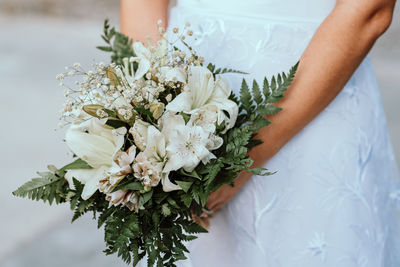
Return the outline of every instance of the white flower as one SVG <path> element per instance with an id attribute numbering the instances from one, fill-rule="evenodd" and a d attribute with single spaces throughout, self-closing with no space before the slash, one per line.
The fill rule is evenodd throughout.
<path id="1" fill-rule="evenodd" d="M 85 185 L 82 194 L 82 199 L 88 199 L 95 193 L 99 186 L 99 181 L 107 176 L 114 162 L 114 157 L 121 148 L 124 142 L 124 136 L 126 132 L 126 128 L 114 129 L 104 124 L 104 120 L 102 121 L 96 118 L 93 118 L 77 125 L 72 125 L 66 133 L 66 142 L 69 148 L 80 158 L 88 163 L 93 169 L 82 169 L 68 170 L 65 177 L 68 181 L 71 188 L 73 188 L 73 177 Z"/>
<path id="2" fill-rule="evenodd" d="M 178 112 L 182 111 L 191 114 L 201 109 L 207 109 L 216 110 L 218 115 L 217 122 L 221 124 L 224 120 L 226 124 L 226 129 L 232 128 L 234 126 L 238 113 L 238 107 L 235 102 L 229 100 L 229 98 L 231 91 L 226 81 L 219 77 L 215 81 L 212 74 L 207 68 L 200 66 L 194 66 L 190 68 L 188 80 L 187 84 L 184 88 L 183 92 L 181 93 L 165 107 L 166 109 L 171 111 Z M 224 112 L 225 110 L 229 115 L 229 118 Z"/>
<path id="3" fill-rule="evenodd" d="M 158 63 L 165 66 L 165 61 L 167 56 L 168 50 L 168 43 L 165 36 L 159 41 L 158 46 L 154 46 L 146 47 L 140 42 L 134 42 L 133 47 L 134 51 L 137 56 L 139 61 L 139 65 L 136 71 L 135 75 L 135 79 L 137 80 L 143 77 L 149 70 L 152 66 L 152 64 Z"/>
<path id="4" fill-rule="evenodd" d="M 199 126 L 185 125 L 183 118 L 179 115 L 168 115 L 169 119 L 164 118 L 163 123 L 163 133 L 166 137 L 168 144 L 166 148 L 168 160 L 164 168 L 163 172 L 169 172 L 183 168 L 190 173 L 202 160 L 208 160 L 210 157 L 210 152 L 207 148 L 209 133 Z"/>
<path id="5" fill-rule="evenodd" d="M 137 194 L 131 191 L 123 190 L 119 190 L 114 192 L 106 194 L 106 200 L 110 202 L 112 205 L 117 206 L 121 204 L 127 207 L 132 211 L 137 210 L 138 206 L 138 199 L 139 199 Z"/>
<path id="6" fill-rule="evenodd" d="M 132 172 L 131 165 L 135 157 L 136 153 L 136 146 L 132 146 L 126 151 L 119 151 L 115 154 L 114 159 L 113 166 L 108 170 L 109 175 L 103 179 L 99 181 L 99 191 L 107 194 L 112 191 L 119 182 L 128 174 Z"/>
<path id="7" fill-rule="evenodd" d="M 160 74 L 164 82 L 168 82 L 172 81 L 175 82 L 179 82 L 186 83 L 187 78 L 187 74 L 186 73 L 182 68 L 178 68 L 178 67 L 173 68 L 166 66 L 164 66 L 160 68 Z"/>
<path id="8" fill-rule="evenodd" d="M 135 144 L 141 151 L 144 151 L 146 147 L 147 139 L 147 131 L 150 124 L 139 119 L 137 119 L 132 127 L 130 128 L 129 133 L 133 136 Z"/>
<path id="9" fill-rule="evenodd" d="M 160 180 L 161 180 L 161 172 L 155 168 L 157 167 L 151 164 L 151 163 L 144 154 L 143 152 L 140 152 L 136 158 L 135 161 L 134 166 L 133 164 L 134 175 L 138 180 L 142 181 L 144 185 L 148 187 L 153 186 L 153 187 L 158 185 Z"/>
<path id="10" fill-rule="evenodd" d="M 163 171 L 166 161 L 167 157 L 166 146 L 166 142 L 164 134 L 160 132 L 157 128 L 153 126 L 149 126 L 147 130 L 147 139 L 148 141 L 145 149 L 142 153 L 142 156 L 151 164 L 151 169 L 152 173 L 150 178 L 152 186 L 156 186 L 160 179 L 163 186 L 163 191 L 168 192 L 175 190 L 180 190 L 181 187 L 173 183 L 169 179 L 169 172 Z M 141 155 L 140 152 L 138 156 Z"/>
<path id="11" fill-rule="evenodd" d="M 190 124 L 199 126 L 203 128 L 205 130 L 211 133 L 214 133 L 216 129 L 217 117 L 217 113 L 216 107 L 213 111 L 211 106 L 210 109 L 197 110 L 196 112 L 192 113 L 189 122 Z"/>

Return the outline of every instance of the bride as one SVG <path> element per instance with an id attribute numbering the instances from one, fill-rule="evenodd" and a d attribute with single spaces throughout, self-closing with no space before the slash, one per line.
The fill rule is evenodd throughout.
<path id="1" fill-rule="evenodd" d="M 390 26 L 395 0 L 179 0 L 168 16 L 168 0 L 122 0 L 121 11 L 121 30 L 136 40 L 144 41 L 147 34 L 152 31 L 154 40 L 158 37 L 156 22 L 159 18 L 168 23 L 169 32 L 174 26 L 182 30 L 187 21 L 195 34 L 190 42 L 197 52 L 219 66 L 237 69 L 250 73 L 245 79 L 260 79 L 289 69 L 300 58 L 300 63 L 295 80 L 280 103 L 283 111 L 271 118 L 272 125 L 261 130 L 259 134 L 264 143 L 251 151 L 256 166 L 264 166 L 277 173 L 268 177 L 259 177 L 244 173 L 237 178 L 234 187 L 224 186 L 210 196 L 206 207 L 217 212 L 211 220 L 211 232 L 190 243 L 188 258 L 178 266 L 213 266 L 330 267 L 391 267 L 400 266 L 399 221 L 400 193 L 397 168 L 388 133 L 380 96 L 370 61 L 366 56 L 376 40 Z M 225 75 L 234 91 L 240 87 L 240 75 Z"/>

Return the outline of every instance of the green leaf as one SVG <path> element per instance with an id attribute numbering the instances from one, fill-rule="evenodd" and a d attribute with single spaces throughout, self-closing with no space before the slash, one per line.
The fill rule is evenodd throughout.
<path id="1" fill-rule="evenodd" d="M 105 46 L 96 46 L 96 48 L 102 51 L 109 52 L 113 51 L 112 48 L 113 47 Z"/>
<path id="2" fill-rule="evenodd" d="M 115 129 L 122 127 L 126 127 L 127 125 L 126 123 L 118 119 L 112 118 L 108 118 L 107 122 L 106 120 L 106 125 L 113 127 Z"/>
<path id="3" fill-rule="evenodd" d="M 103 211 L 101 215 L 99 216 L 98 221 L 97 227 L 100 228 L 115 211 L 116 211 L 117 207 L 113 206 L 111 206 Z"/>
<path id="4" fill-rule="evenodd" d="M 163 203 L 161 210 L 162 214 L 166 217 L 170 215 L 171 215 L 171 211 L 170 208 L 169 208 L 167 203 L 165 203 L 164 205 Z"/>
<path id="5" fill-rule="evenodd" d="M 268 106 L 259 107 L 257 110 L 257 112 L 261 115 L 272 115 L 277 113 L 281 111 L 282 109 L 282 108 L 272 105 L 266 105 Z"/>
<path id="6" fill-rule="evenodd" d="M 185 193 L 188 192 L 188 191 L 193 183 L 194 182 L 180 181 L 175 181 L 182 189 Z"/>
<path id="7" fill-rule="evenodd" d="M 86 162 L 79 158 L 78 159 L 71 163 L 66 165 L 59 170 L 62 171 L 63 171 L 75 169 L 92 169 L 92 167 Z"/>
<path id="8" fill-rule="evenodd" d="M 299 63 L 295 64 L 290 70 L 288 75 L 284 74 L 285 73 L 279 74 L 278 74 L 277 78 L 273 77 L 271 82 L 270 89 L 271 93 L 266 99 L 266 103 L 273 103 L 277 102 L 282 99 L 284 93 L 292 82 L 294 78 Z"/>
<path id="9" fill-rule="evenodd" d="M 45 186 L 50 184 L 57 180 L 57 177 L 54 178 L 56 179 L 42 178 L 34 178 L 21 186 L 16 190 L 13 193 L 14 196 L 24 197 L 28 195 L 31 192 Z"/>
<path id="10" fill-rule="evenodd" d="M 26 197 L 33 200 L 42 200 L 49 203 L 50 205 L 55 201 L 58 205 L 58 203 L 65 202 L 65 198 L 68 192 L 68 186 L 65 184 L 67 183 L 63 176 L 57 176 L 50 172 L 37 172 L 42 178 L 35 178 L 19 187 L 18 189 L 13 192 L 14 196 L 22 197 Z"/>
<path id="11" fill-rule="evenodd" d="M 252 108 L 252 104 L 253 100 L 248 86 L 245 79 L 243 79 L 240 91 L 240 100 L 243 107 L 248 113 L 251 113 Z"/>
<path id="12" fill-rule="evenodd" d="M 167 200 L 169 204 L 175 208 L 179 209 L 180 208 L 176 201 L 171 197 L 168 197 Z"/>
<path id="13" fill-rule="evenodd" d="M 194 170 L 193 171 L 189 173 L 187 172 L 182 168 L 180 170 L 179 168 L 179 173 L 185 176 L 186 176 L 194 178 L 201 180 L 201 178 L 198 173 Z"/>
<path id="14" fill-rule="evenodd" d="M 270 86 L 267 78 L 265 76 L 263 84 L 263 93 L 266 99 L 267 98 L 269 97 L 271 93 L 270 90 Z"/>
<path id="15" fill-rule="evenodd" d="M 210 63 L 207 65 L 207 67 L 210 71 L 210 72 L 214 73 L 214 71 L 216 67 L 214 64 Z"/>
<path id="16" fill-rule="evenodd" d="M 153 192 L 153 190 L 150 191 L 145 193 L 141 195 L 140 194 L 139 203 L 139 207 L 141 207 L 151 199 Z"/>
<path id="17" fill-rule="evenodd" d="M 144 187 L 140 182 L 136 181 L 129 183 L 126 184 L 122 182 L 117 185 L 114 189 L 113 192 L 123 189 L 124 190 L 139 191 L 144 189 Z"/>
<path id="18" fill-rule="evenodd" d="M 119 209 L 115 214 L 106 221 L 104 231 L 105 235 L 104 236 L 107 247 L 105 251 L 106 255 L 117 253 L 125 262 L 129 264 L 132 260 L 132 255 L 138 255 L 137 246 L 135 243 L 130 246 L 130 240 L 134 240 L 139 237 L 140 229 L 138 216 L 134 213 Z M 139 256 L 137 259 L 141 258 Z"/>
<path id="19" fill-rule="evenodd" d="M 276 80 L 275 76 L 273 76 L 271 80 L 271 84 L 270 87 L 272 91 L 275 91 L 277 87 Z"/>
<path id="20" fill-rule="evenodd" d="M 188 222 L 187 224 L 183 224 L 182 226 L 186 233 L 192 234 L 203 233 L 207 233 L 208 231 L 204 228 L 196 223 L 192 222 Z"/>
<path id="21" fill-rule="evenodd" d="M 252 91 L 254 100 L 256 103 L 258 105 L 263 102 L 263 99 L 261 91 L 257 82 L 255 81 L 257 80 L 253 80 L 253 82 Z"/>
<path id="22" fill-rule="evenodd" d="M 181 197 L 181 199 L 185 206 L 188 208 L 190 207 L 193 199 L 194 198 L 190 195 L 192 194 L 182 194 Z"/>

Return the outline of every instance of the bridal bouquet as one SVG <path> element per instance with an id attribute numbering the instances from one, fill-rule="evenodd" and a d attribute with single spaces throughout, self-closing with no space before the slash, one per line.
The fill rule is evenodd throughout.
<path id="1" fill-rule="evenodd" d="M 196 238 L 195 234 L 207 231 L 192 219 L 204 211 L 209 194 L 225 184 L 232 184 L 241 171 L 247 171 L 257 175 L 270 175 L 265 168 L 250 168 L 253 162 L 248 153 L 249 149 L 261 143 L 257 138 L 257 130 L 270 124 L 265 116 L 279 112 L 280 108 L 272 104 L 280 100 L 294 76 L 297 65 L 292 68 L 288 75 L 282 74 L 269 80 L 265 79 L 262 88 L 254 81 L 250 89 L 244 79 L 238 96 L 234 95 L 223 77 L 224 73 L 240 71 L 217 68 L 212 64 L 204 65 L 205 59 L 197 54 L 184 39 L 193 35 L 187 24 L 184 29 L 173 28 L 175 42 L 167 38 L 164 29 L 160 27 L 161 40 L 156 45 L 134 42 L 110 26 L 106 20 L 102 37 L 108 45 L 97 48 L 111 53 L 111 62 L 95 64 L 93 71 L 86 71 L 77 63 L 68 68 L 66 72 L 57 76 L 65 90 L 66 100 L 61 119 L 63 124 L 68 126 L 64 140 L 75 156 L 75 161 L 59 169 L 52 165 L 48 166 L 49 171 L 38 172 L 39 178 L 34 178 L 12 193 L 17 196 L 58 204 L 68 202 L 74 213 L 72 221 L 88 212 L 92 212 L 100 227 L 104 225 L 106 247 L 105 254 L 117 253 L 125 262 L 135 265 L 146 255 L 148 266 L 174 266 L 176 261 L 185 259 L 186 242 Z"/>

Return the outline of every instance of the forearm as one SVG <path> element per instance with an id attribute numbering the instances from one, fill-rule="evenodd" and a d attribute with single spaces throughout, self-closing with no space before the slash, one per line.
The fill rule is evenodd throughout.
<path id="1" fill-rule="evenodd" d="M 157 25 L 157 21 L 161 19 L 164 26 L 167 25 L 167 13 L 169 0 L 121 0 L 120 24 L 121 32 L 130 37 L 135 41 L 140 41 L 147 44 L 146 37 L 150 36 L 153 42 L 160 38 Z"/>
<path id="2" fill-rule="evenodd" d="M 369 51 L 376 40 L 386 29 L 390 23 L 392 9 L 394 4 L 375 11 L 363 11 L 362 3 L 367 1 L 354 1 L 350 3 L 346 1 L 338 1 L 337 5 L 316 32 L 302 56 L 295 79 L 282 100 L 278 105 L 283 108 L 281 112 L 271 117 L 272 124 L 259 131 L 259 138 L 265 143 L 253 149 L 250 153 L 255 162 L 254 166 L 260 167 L 270 158 L 282 148 L 285 144 L 314 118 L 332 101 L 345 85 Z M 251 175 L 243 175 L 247 177 Z"/>
<path id="3" fill-rule="evenodd" d="M 389 26 L 395 0 L 338 0 L 335 9 L 319 27 L 302 56 L 295 79 L 282 100 L 278 105 L 284 110 L 269 118 L 273 122 L 270 126 L 262 128 L 258 133 L 258 138 L 264 142 L 250 151 L 250 155 L 254 161 L 253 167 L 260 167 L 273 156 L 292 138 L 323 110 L 336 96 L 347 82 L 368 52 L 376 40 Z M 207 202 L 207 207 L 214 211 L 218 210 L 234 197 L 252 176 L 250 172 L 242 172 L 236 180 L 234 187 L 224 186 L 211 194 Z"/>

